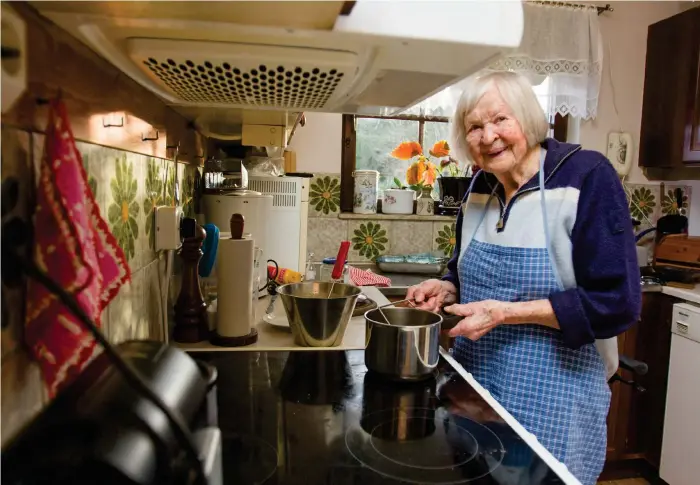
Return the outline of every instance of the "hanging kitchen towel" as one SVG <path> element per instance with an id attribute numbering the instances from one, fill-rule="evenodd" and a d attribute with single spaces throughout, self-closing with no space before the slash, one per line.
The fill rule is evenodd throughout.
<path id="1" fill-rule="evenodd" d="M 59 99 L 50 103 L 43 156 L 41 161 L 34 226 L 34 262 L 75 298 L 95 324 L 101 326 L 100 318 L 103 310 L 117 293 L 122 284 L 130 279 L 130 271 L 123 252 L 100 213 L 88 183 L 86 174 L 70 128 L 64 104 Z M 80 372 L 96 353 L 96 343 L 87 329 L 58 299 L 40 284 L 29 280 L 25 322 L 25 340 L 41 370 L 51 397 Z"/>
<path id="2" fill-rule="evenodd" d="M 388 278 L 374 273 L 368 270 L 365 271 L 350 265 L 349 270 L 350 279 L 355 286 L 368 286 L 389 287 L 392 281 Z"/>

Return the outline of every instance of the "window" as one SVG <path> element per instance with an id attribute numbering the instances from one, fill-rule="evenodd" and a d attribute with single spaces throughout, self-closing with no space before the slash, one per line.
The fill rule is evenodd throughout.
<path id="1" fill-rule="evenodd" d="M 371 117 L 348 115 L 343 115 L 343 136 L 341 182 L 341 212 L 352 212 L 353 180 L 352 173 L 356 170 L 376 170 L 380 173 L 379 184 L 379 195 L 392 186 L 394 177 L 404 182 L 407 168 L 411 162 L 398 160 L 390 156 L 390 152 L 402 141 L 418 141 L 426 152 L 436 142 L 443 139 L 449 139 L 449 119 L 462 91 L 462 83 L 451 86 L 395 117 Z M 558 115 L 550 122 L 550 136 L 556 139 L 565 141 L 567 132 L 567 119 Z M 543 109 L 548 112 L 548 78 L 534 88 Z M 436 185 L 433 195 L 438 196 Z"/>

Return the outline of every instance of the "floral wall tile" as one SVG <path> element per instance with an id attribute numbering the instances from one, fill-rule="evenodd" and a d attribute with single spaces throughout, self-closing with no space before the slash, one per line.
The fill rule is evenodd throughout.
<path id="1" fill-rule="evenodd" d="M 391 222 L 391 233 L 389 238 L 391 239 L 391 254 L 398 255 L 405 255 L 429 252 L 432 251 L 432 243 L 433 223 L 429 221 L 397 221 Z"/>
<path id="2" fill-rule="evenodd" d="M 176 192 L 176 205 L 182 208 L 184 203 L 183 192 L 183 181 L 185 177 L 185 172 L 186 164 L 178 163 L 176 167 L 176 178 L 175 182 Z"/>
<path id="3" fill-rule="evenodd" d="M 348 230 L 348 238 L 351 242 L 351 249 L 348 257 L 349 261 L 374 261 L 377 256 L 390 253 L 392 249 L 390 237 L 391 227 L 394 221 L 379 220 L 355 221 L 357 220 L 349 221 Z"/>
<path id="4" fill-rule="evenodd" d="M 182 187 L 181 194 L 182 198 L 181 202 L 185 218 L 186 217 L 195 218 L 195 179 L 198 172 L 196 165 L 183 165 L 183 174 L 181 179 Z"/>
<path id="5" fill-rule="evenodd" d="M 143 211 L 137 199 L 138 183 L 137 177 L 140 172 L 139 167 L 135 167 L 133 160 L 129 160 L 126 153 L 122 152 L 114 162 L 114 174 L 110 181 L 110 194 L 107 212 L 107 218 L 110 228 L 124 252 L 130 265 L 135 262 L 137 242 L 139 235 L 139 215 Z"/>
<path id="6" fill-rule="evenodd" d="M 628 196 L 630 213 L 631 217 L 641 222 L 643 227 L 651 227 L 655 225 L 660 213 L 660 187 L 656 185 L 628 184 L 626 187 L 626 192 Z"/>
<path id="7" fill-rule="evenodd" d="M 155 207 L 164 205 L 164 170 L 165 160 L 149 157 L 145 157 L 145 166 L 144 191 L 142 201 L 143 212 L 145 219 L 144 229 L 148 247 L 150 251 L 155 251 Z"/>
<path id="8" fill-rule="evenodd" d="M 156 259 L 140 271 L 143 275 L 143 288 L 142 286 L 143 298 L 141 311 L 137 316 L 134 338 L 162 340 L 164 338 L 162 334 L 162 309 L 160 291 L 159 260 Z"/>
<path id="9" fill-rule="evenodd" d="M 316 217 L 310 217 L 308 220 L 307 235 L 307 253 L 310 252 L 314 254 L 313 261 L 320 261 L 327 257 L 336 256 L 341 241 L 346 240 L 348 235 L 348 221 L 337 219 L 328 219 Z"/>
<path id="10" fill-rule="evenodd" d="M 131 282 L 122 286 L 118 294 L 110 304 L 108 308 L 109 315 L 108 320 L 107 334 L 110 342 L 117 344 L 130 339 L 136 338 L 140 320 L 140 316 L 144 314 L 144 284 L 145 272 L 143 268 L 133 273 Z"/>
<path id="11" fill-rule="evenodd" d="M 691 192 L 692 188 L 689 186 L 673 185 L 669 185 L 663 187 L 663 193 L 661 196 L 661 213 L 665 215 L 681 214 L 689 218 Z"/>
<path id="12" fill-rule="evenodd" d="M 309 189 L 309 217 L 336 217 L 340 210 L 340 176 L 337 174 L 317 174 L 311 181 Z"/>
<path id="13" fill-rule="evenodd" d="M 456 243 L 456 223 L 451 223 L 447 224 L 443 222 L 434 222 L 432 235 L 433 241 L 433 250 L 441 253 L 445 256 L 452 257 Z"/>

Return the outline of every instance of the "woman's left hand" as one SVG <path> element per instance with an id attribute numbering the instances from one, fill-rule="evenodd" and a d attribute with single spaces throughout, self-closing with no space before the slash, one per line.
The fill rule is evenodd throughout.
<path id="1" fill-rule="evenodd" d="M 505 323 L 505 303 L 500 301 L 492 300 L 486 300 L 482 301 L 465 304 L 455 304 L 444 308 L 444 312 L 464 317 L 456 326 L 449 331 L 449 337 L 464 336 L 474 341 L 480 338 L 497 326 Z"/>

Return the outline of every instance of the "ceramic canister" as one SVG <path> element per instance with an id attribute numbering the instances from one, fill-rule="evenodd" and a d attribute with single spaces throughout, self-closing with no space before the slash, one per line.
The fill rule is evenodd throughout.
<path id="1" fill-rule="evenodd" d="M 360 214 L 375 214 L 377 210 L 378 184 L 379 178 L 379 172 L 374 170 L 361 170 L 353 172 L 354 180 L 353 212 Z"/>

